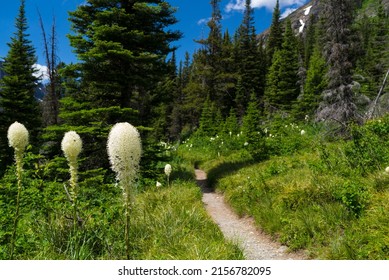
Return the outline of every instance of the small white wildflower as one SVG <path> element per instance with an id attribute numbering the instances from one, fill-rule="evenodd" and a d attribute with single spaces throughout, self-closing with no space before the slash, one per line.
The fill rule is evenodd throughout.
<path id="1" fill-rule="evenodd" d="M 231 138 L 232 135 L 232 132 L 230 130 L 229 134 Z"/>
<path id="2" fill-rule="evenodd" d="M 300 134 L 303 135 L 307 134 L 306 133 L 305 130 L 301 130 Z"/>
<path id="3" fill-rule="evenodd" d="M 289 127 L 287 126 L 289 125 L 285 125 L 285 128 Z"/>
<path id="4" fill-rule="evenodd" d="M 28 144 L 29 139 L 29 135 L 28 131 L 23 124 L 16 122 L 14 122 L 8 129 L 7 138 L 8 136 L 9 146 L 14 148 L 17 151 L 23 152 Z"/>
<path id="5" fill-rule="evenodd" d="M 305 115 L 305 121 L 308 121 L 309 120 L 309 116 L 307 115 Z"/>
<path id="6" fill-rule="evenodd" d="M 193 144 L 190 144 L 190 148 L 194 147 L 193 146 Z"/>
<path id="7" fill-rule="evenodd" d="M 164 171 L 167 176 L 171 176 L 170 175 L 172 171 L 172 166 L 170 164 L 166 164 L 164 170 Z"/>
<path id="8" fill-rule="evenodd" d="M 248 146 L 249 144 L 250 143 L 246 142 L 245 141 L 244 146 Z"/>
<path id="9" fill-rule="evenodd" d="M 388 173 L 389 173 L 389 166 L 385 168 L 385 172 Z"/>
<path id="10" fill-rule="evenodd" d="M 264 130 L 265 135 L 266 134 L 268 133 L 268 129 L 266 127 Z"/>
<path id="11" fill-rule="evenodd" d="M 272 134 L 269 134 L 269 137 L 272 137 Z"/>
<path id="12" fill-rule="evenodd" d="M 161 187 L 163 185 L 161 183 L 157 181 L 156 183 L 156 187 Z"/>

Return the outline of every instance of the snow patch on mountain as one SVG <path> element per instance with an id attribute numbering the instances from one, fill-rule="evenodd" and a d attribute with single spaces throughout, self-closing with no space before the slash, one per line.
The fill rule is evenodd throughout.
<path id="1" fill-rule="evenodd" d="M 312 5 L 308 6 L 308 7 L 304 9 L 304 14 L 305 16 L 309 15 L 310 11 L 312 7 Z"/>

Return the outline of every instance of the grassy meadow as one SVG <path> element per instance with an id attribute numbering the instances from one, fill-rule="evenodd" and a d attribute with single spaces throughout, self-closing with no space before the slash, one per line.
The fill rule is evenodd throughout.
<path id="1" fill-rule="evenodd" d="M 18 224 L 13 259 L 126 259 L 125 249 L 123 203 L 122 194 L 113 177 L 107 183 L 101 173 L 85 172 L 80 174 L 78 196 L 78 226 L 74 226 L 71 207 L 64 186 L 67 182 L 59 178 L 54 182 L 46 179 L 51 176 L 50 165 L 39 165 L 39 157 L 28 152 L 25 157 L 23 184 L 20 205 L 20 216 Z M 211 220 L 202 205 L 200 188 L 195 184 L 192 167 L 175 161 L 171 183 L 168 187 L 161 168 L 161 186 L 157 187 L 155 182 L 137 191 L 130 213 L 130 259 L 189 259 L 193 260 L 220 259 L 243 259 L 243 254 L 236 244 L 226 242 L 219 228 Z M 0 259 L 9 259 L 17 192 L 17 180 L 15 174 L 15 168 L 11 167 L 0 181 Z"/>
<path id="2" fill-rule="evenodd" d="M 257 161 L 253 160 L 242 134 L 233 135 L 229 134 L 212 137 L 191 137 L 180 148 L 177 154 L 207 171 L 209 180 L 216 191 L 224 193 L 227 200 L 239 215 L 253 217 L 259 227 L 278 241 L 288 246 L 292 250 L 305 250 L 312 259 L 389 259 L 389 172 L 384 170 L 389 163 L 389 146 L 388 141 L 389 117 L 372 121 L 361 127 L 352 128 L 350 140 L 335 140 L 329 132 L 331 128 L 307 123 L 298 125 L 285 121 L 274 127 L 265 128 L 266 147 L 269 154 L 267 160 Z"/>

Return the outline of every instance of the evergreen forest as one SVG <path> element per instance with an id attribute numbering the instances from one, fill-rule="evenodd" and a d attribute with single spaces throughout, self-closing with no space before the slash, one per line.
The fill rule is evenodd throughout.
<path id="1" fill-rule="evenodd" d="M 49 81 L 41 85 L 33 65 L 37 62 L 35 48 L 29 38 L 26 10 L 29 1 L 21 0 L 12 35 L 8 42 L 9 49 L 0 69 L 6 74 L 0 80 L 0 259 L 245 259 L 242 249 L 232 241 L 226 241 L 218 226 L 208 216 L 201 201 L 202 194 L 194 179 L 194 167 L 207 171 L 209 186 L 216 192 L 220 192 L 238 215 L 252 217 L 259 228 L 291 251 L 302 251 L 309 259 L 389 259 L 389 2 L 385 0 L 313 0 L 285 18 L 281 18 L 280 2 L 276 0 L 271 25 L 260 35 L 255 28 L 257 19 L 250 0 L 246 0 L 241 23 L 237 30 L 223 29 L 220 0 L 209 0 L 212 10 L 204 38 L 195 42 L 197 49 L 178 62 L 175 44 L 184 34 L 174 29 L 176 8 L 164 0 L 90 0 L 69 13 L 69 43 L 77 57 L 77 63 L 62 63 L 57 55 L 56 25 L 46 29 L 40 17 Z M 305 27 L 296 25 L 301 14 L 306 16 Z M 44 95 L 40 100 L 36 95 L 37 86 L 43 87 Z"/>

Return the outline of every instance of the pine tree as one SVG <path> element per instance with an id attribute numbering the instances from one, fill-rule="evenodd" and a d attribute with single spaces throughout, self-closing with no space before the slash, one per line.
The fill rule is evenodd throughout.
<path id="1" fill-rule="evenodd" d="M 158 104 L 163 99 L 160 94 L 165 91 L 156 89 L 171 71 L 171 64 L 166 62 L 166 56 L 175 49 L 170 44 L 180 37 L 181 33 L 168 28 L 177 21 L 173 15 L 175 11 L 166 1 L 150 1 L 88 0 L 86 4 L 78 6 L 77 10 L 69 14 L 73 32 L 69 37 L 71 45 L 77 55 L 79 63 L 67 66 L 62 72 L 66 80 L 66 91 L 65 96 L 61 101 L 60 119 L 64 122 L 59 126 L 47 128 L 47 138 L 56 141 L 63 131 L 71 128 L 79 133 L 83 137 L 84 147 L 84 153 L 89 154 L 83 166 L 95 168 L 108 165 L 107 161 L 101 160 L 106 158 L 104 145 L 110 127 L 113 123 L 126 121 L 138 126 L 149 126 L 154 118 L 151 104 Z M 141 129 L 144 138 L 145 129 Z"/>
<path id="2" fill-rule="evenodd" d="M 299 94 L 300 89 L 298 83 L 298 75 L 297 75 L 299 67 L 298 60 L 298 54 L 297 41 L 292 31 L 290 20 L 287 20 L 282 48 L 278 50 L 274 53 L 271 67 L 270 67 L 267 79 L 267 86 L 265 94 L 265 98 L 267 110 L 269 112 L 273 111 L 273 109 L 280 109 L 285 112 L 289 112 L 291 109 Z"/>
<path id="3" fill-rule="evenodd" d="M 252 93 L 254 93 L 257 99 L 261 99 L 263 95 L 266 65 L 264 57 L 262 57 L 263 53 L 258 47 L 258 41 L 256 35 L 254 19 L 254 12 L 251 6 L 251 0 L 246 0 L 244 14 L 241 25 L 238 30 L 236 43 L 238 47 L 238 54 L 237 61 L 240 79 L 241 92 L 239 92 L 239 96 L 237 96 L 237 101 L 241 103 L 238 105 L 246 109 Z"/>
<path id="4" fill-rule="evenodd" d="M 326 43 L 324 47 L 324 55 L 329 68 L 327 75 L 328 79 L 328 89 L 323 96 L 323 101 L 320 105 L 317 116 L 318 120 L 334 120 L 342 125 L 340 132 L 345 132 L 348 124 L 359 120 L 357 113 L 357 109 L 354 100 L 354 94 L 352 90 L 352 69 L 353 53 L 351 35 L 351 25 L 353 20 L 354 8 L 354 2 L 351 0 L 326 0 L 322 3 L 324 6 L 325 28 L 325 32 Z"/>
<path id="5" fill-rule="evenodd" d="M 317 109 L 322 97 L 322 94 L 326 87 L 327 83 L 325 75 L 327 71 L 327 66 L 324 59 L 321 53 L 318 44 L 314 49 L 313 53 L 310 58 L 309 63 L 306 80 L 304 86 L 304 90 L 303 94 L 299 98 L 296 107 L 293 114 L 297 119 L 302 120 L 304 119 L 307 114 L 311 119 L 313 117 L 315 112 Z"/>
<path id="6" fill-rule="evenodd" d="M 248 105 L 246 114 L 243 119 L 242 127 L 243 137 L 245 137 L 246 145 L 247 149 L 250 153 L 254 160 L 262 160 L 268 157 L 267 149 L 263 131 L 261 127 L 261 113 L 258 104 L 256 100 L 256 96 L 253 94 Z"/>
<path id="7" fill-rule="evenodd" d="M 8 44 L 9 50 L 2 68 L 6 74 L 1 81 L 1 89 L 0 108 L 2 108 L 0 126 L 0 140 L 1 144 L 0 151 L 4 161 L 2 166 L 10 162 L 10 151 L 6 147 L 7 140 L 6 136 L 9 125 L 16 121 L 22 122 L 29 131 L 31 136 L 31 142 L 35 144 L 37 134 L 41 124 L 39 106 L 34 96 L 36 86 L 38 79 L 36 76 L 37 71 L 34 66 L 36 62 L 35 50 L 28 38 L 30 34 L 27 34 L 28 25 L 25 10 L 25 1 L 21 0 L 18 14 L 15 25 L 16 31 Z"/>
<path id="8" fill-rule="evenodd" d="M 283 40 L 282 37 L 283 29 L 282 31 L 282 26 L 280 18 L 281 17 L 281 13 L 279 5 L 279 0 L 277 0 L 276 5 L 273 12 L 272 21 L 270 28 L 270 31 L 268 40 L 266 48 L 268 60 L 268 64 L 271 65 L 275 51 L 281 48 Z"/>
<path id="9" fill-rule="evenodd" d="M 239 133 L 239 125 L 235 110 L 236 109 L 232 108 L 230 110 L 229 116 L 227 117 L 223 126 L 223 134 L 231 136 L 232 135 L 237 135 L 235 134 Z"/>
<path id="10" fill-rule="evenodd" d="M 381 0 L 379 3 L 375 16 L 369 17 L 366 15 L 359 20 L 358 24 L 360 36 L 362 39 L 362 45 L 364 53 L 358 60 L 356 72 L 363 75 L 363 80 L 361 82 L 361 93 L 373 98 L 376 96 L 382 83 L 385 72 L 389 69 L 389 35 L 388 31 L 389 27 L 389 18 L 386 14 Z"/>

